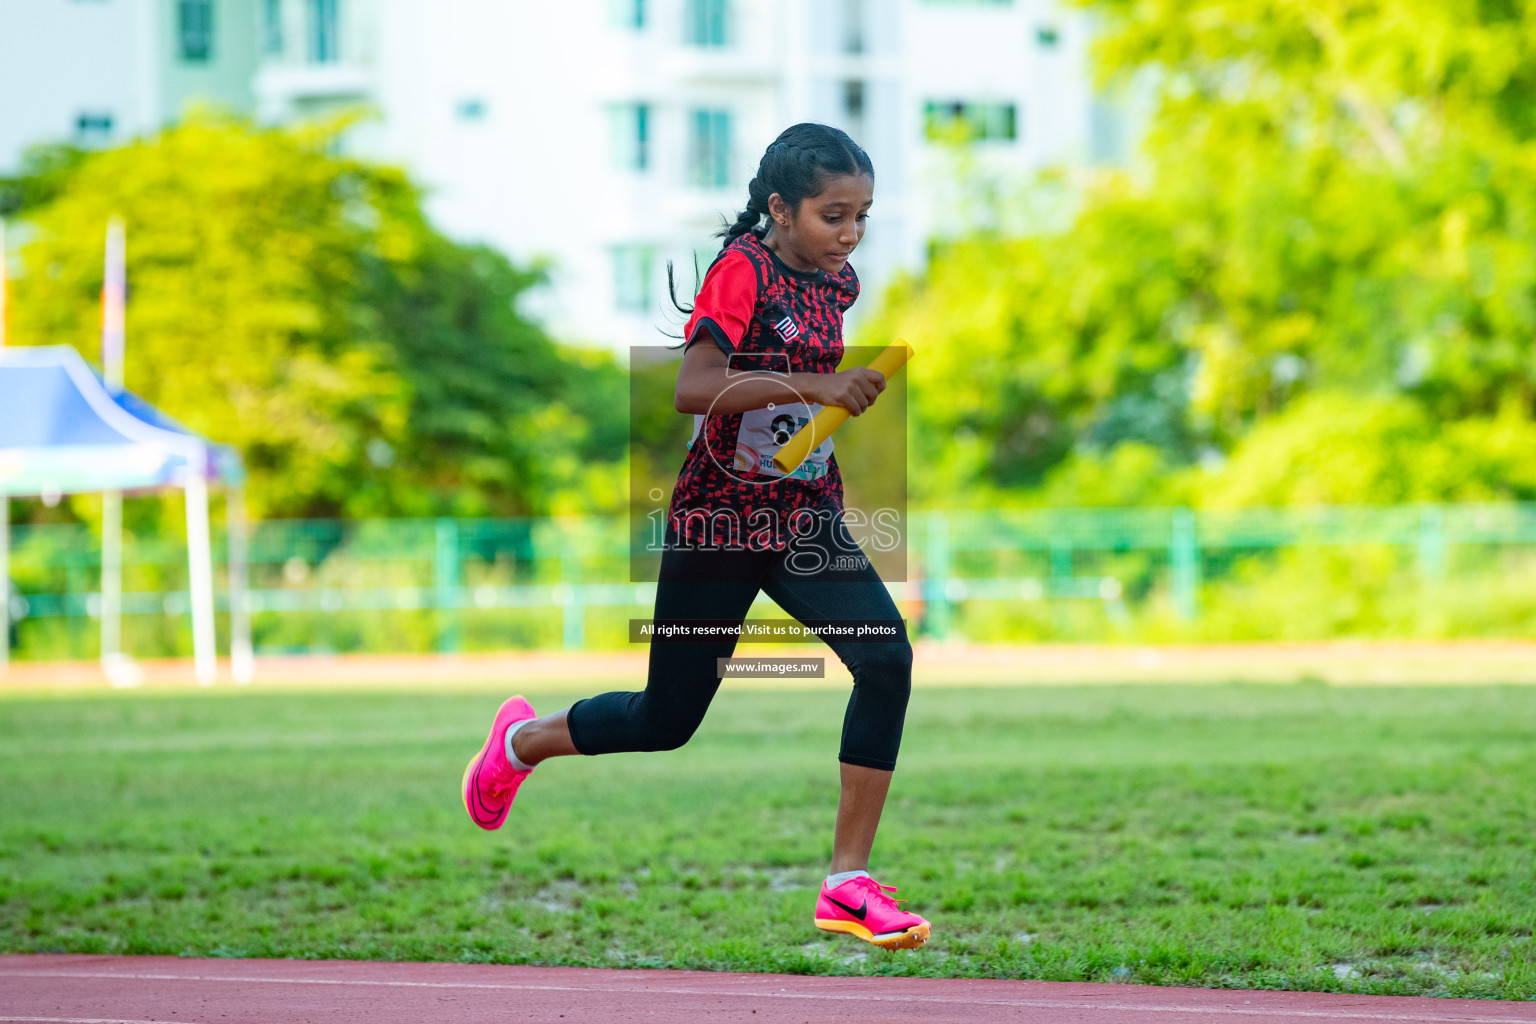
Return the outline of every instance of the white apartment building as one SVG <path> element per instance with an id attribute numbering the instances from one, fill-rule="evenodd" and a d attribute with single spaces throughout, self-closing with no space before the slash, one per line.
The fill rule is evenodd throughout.
<path id="1" fill-rule="evenodd" d="M 1118 156 L 1113 120 L 1094 96 L 1087 64 L 1088 22 L 1050 0 L 430 0 L 27 0 L 28 18 L 0 15 L 0 57 L 20 47 L 36 55 L 28 72 L 0 71 L 32 94 L 50 93 L 47 109 L 0 113 L 0 168 L 25 141 L 84 137 L 80 111 L 112 110 L 110 141 L 163 124 L 198 90 L 275 123 L 356 107 L 372 112 L 347 135 L 350 151 L 402 165 L 429 188 L 429 213 L 453 237 L 492 244 L 520 262 L 547 261 L 552 283 L 534 309 L 560 337 L 612 347 L 663 343 L 680 321 L 666 300 L 665 261 L 678 264 L 681 299 L 692 295 L 694 260 L 707 267 L 722 217 L 733 220 L 764 148 L 784 126 L 807 119 L 842 126 L 870 153 L 877 171 L 876 201 L 865 240 L 853 261 L 865 283 L 866 310 L 897 268 L 920 269 L 930 241 L 959 227 L 952 153 L 938 141 L 964 130 L 977 166 L 1022 174 L 1055 163 L 1071 165 Z M 94 49 L 67 58 L 72 74 L 49 72 L 87 38 Z M 204 57 L 188 37 L 201 24 L 211 39 Z M 112 40 L 136 39 L 132 58 L 112 50 Z M 24 5 L 0 0 L 0 12 Z"/>
<path id="2" fill-rule="evenodd" d="M 116 146 L 175 121 L 189 103 L 204 100 L 243 110 L 252 108 L 257 50 L 255 0 L 0 0 L 0 174 L 15 172 L 27 147 L 35 144 L 69 143 L 90 147 Z"/>

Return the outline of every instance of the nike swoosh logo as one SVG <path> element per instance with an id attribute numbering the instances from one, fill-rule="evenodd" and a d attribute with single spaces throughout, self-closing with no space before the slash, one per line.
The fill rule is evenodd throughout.
<path id="1" fill-rule="evenodd" d="M 867 900 L 857 909 L 843 903 L 828 895 L 827 898 L 830 902 L 848 912 L 861 921 L 865 919 L 867 914 Z"/>
<path id="2" fill-rule="evenodd" d="M 472 791 L 477 811 L 476 818 L 477 823 L 484 823 L 494 820 L 495 815 L 486 808 L 480 790 L 480 778 L 484 763 L 484 754 L 483 750 L 473 774 Z"/>

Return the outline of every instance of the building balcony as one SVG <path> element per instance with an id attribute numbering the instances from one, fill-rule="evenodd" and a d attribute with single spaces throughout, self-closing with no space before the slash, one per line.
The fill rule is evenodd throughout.
<path id="1" fill-rule="evenodd" d="M 782 75 L 782 70 L 769 55 L 759 50 L 731 47 L 710 47 L 691 45 L 667 46 L 654 66 L 675 84 L 692 86 L 764 84 L 773 82 Z"/>
<path id="2" fill-rule="evenodd" d="M 363 100 L 371 98 L 374 87 L 374 76 L 371 68 L 360 63 L 267 63 L 260 67 L 254 80 L 254 90 L 261 106 L 305 104 L 330 101 Z"/>

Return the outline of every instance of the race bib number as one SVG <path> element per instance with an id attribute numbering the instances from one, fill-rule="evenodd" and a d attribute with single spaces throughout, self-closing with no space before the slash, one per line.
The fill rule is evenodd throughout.
<path id="1" fill-rule="evenodd" d="M 775 478 L 786 477 L 772 462 L 773 458 L 795 433 L 808 423 L 824 407 L 818 404 L 790 403 L 777 405 L 771 409 L 750 410 L 742 413 L 732 469 L 737 472 Z M 826 475 L 834 448 L 832 439 L 828 437 L 809 454 L 803 463 L 787 476 L 792 479 L 814 480 Z M 694 432 L 689 444 L 690 449 L 702 428 L 704 417 L 696 414 Z"/>

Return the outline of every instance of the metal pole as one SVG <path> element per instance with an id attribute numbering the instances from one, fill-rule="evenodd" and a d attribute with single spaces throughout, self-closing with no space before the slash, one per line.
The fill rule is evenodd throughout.
<path id="1" fill-rule="evenodd" d="M 1427 582 L 1439 582 L 1444 578 L 1446 566 L 1446 553 L 1444 535 L 1444 514 L 1442 506 L 1427 504 L 1420 507 L 1418 542 L 1418 566 L 1421 579 Z"/>
<path id="2" fill-rule="evenodd" d="M 7 255 L 4 220 L 0 217 L 0 349 L 4 348 L 7 343 L 8 314 L 7 297 L 8 282 L 6 261 Z"/>
<path id="3" fill-rule="evenodd" d="M 952 624 L 952 606 L 949 594 L 950 577 L 952 572 L 949 523 L 946 512 L 931 509 L 927 514 L 927 547 L 928 573 L 925 581 L 931 588 L 932 598 L 925 603 L 930 619 L 932 635 L 939 640 L 947 640 Z"/>
<path id="4" fill-rule="evenodd" d="M 562 641 L 564 650 L 582 650 L 585 646 L 585 605 L 583 600 L 581 567 L 579 553 L 573 549 L 575 542 L 575 533 L 569 535 L 561 557 Z"/>
<path id="5" fill-rule="evenodd" d="M 106 244 L 102 301 L 101 357 L 105 384 L 112 395 L 120 394 L 124 388 L 125 312 L 126 297 L 125 228 L 122 218 L 114 216 L 109 220 Z"/>
<path id="6" fill-rule="evenodd" d="M 1052 589 L 1057 593 L 1064 593 L 1068 590 L 1066 582 L 1072 578 L 1074 570 L 1074 547 L 1070 541 L 1057 540 L 1052 542 L 1050 549 L 1050 578 L 1053 584 Z"/>
<path id="7" fill-rule="evenodd" d="M 103 494 L 101 585 L 101 643 L 100 658 L 104 670 L 108 670 L 121 651 L 122 579 L 122 494 L 114 491 Z"/>
<path id="8" fill-rule="evenodd" d="M 238 684 L 248 684 L 253 680 L 255 671 L 252 643 L 249 597 L 248 525 L 243 487 L 233 487 L 226 492 L 226 504 L 231 642 L 231 664 L 234 681 Z"/>
<path id="9" fill-rule="evenodd" d="M 1170 545 L 1170 562 L 1173 604 L 1176 616 L 1182 621 L 1190 622 L 1198 618 L 1200 573 L 1198 538 L 1194 511 L 1187 508 L 1173 509 Z"/>
<path id="10" fill-rule="evenodd" d="M 1071 541 L 1057 540 L 1051 543 L 1048 584 L 1046 590 L 1048 596 L 1054 598 L 1064 597 L 1071 593 L 1070 584 L 1074 570 L 1074 549 Z M 1069 610 L 1064 601 L 1054 600 L 1051 607 L 1054 632 L 1057 640 L 1064 639 L 1071 628 Z"/>
<path id="11" fill-rule="evenodd" d="M 207 484 L 205 474 L 205 458 L 193 461 L 185 487 L 186 499 L 190 594 L 196 680 L 201 685 L 211 685 L 217 678 L 217 662 Z"/>
<path id="12" fill-rule="evenodd" d="M 102 307 L 101 355 L 105 386 L 114 397 L 124 391 L 125 309 L 126 295 L 125 228 L 122 218 L 114 216 L 108 222 L 104 263 L 104 280 L 101 299 Z M 101 583 L 100 659 L 104 670 L 110 671 L 121 653 L 122 585 L 122 494 L 117 491 L 107 491 L 103 496 Z"/>
<path id="13" fill-rule="evenodd" d="M 460 645 L 458 605 L 459 593 L 459 535 L 457 522 L 450 518 L 440 518 L 435 522 L 434 599 L 437 622 L 437 649 L 440 654 L 457 653 Z"/>
<path id="14" fill-rule="evenodd" d="M 9 542 L 10 538 L 9 515 L 9 495 L 0 491 L 0 676 L 4 676 L 8 671 L 10 642 L 10 608 L 11 600 L 9 574 Z"/>
<path id="15" fill-rule="evenodd" d="M 9 495 L 0 491 L 0 676 L 6 675 L 9 664 L 10 630 L 9 533 Z M 7 254 L 5 236 L 4 220 L 0 218 L 0 350 L 6 346 L 8 317 L 7 296 L 8 283 L 6 262 Z"/>

